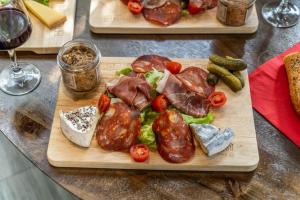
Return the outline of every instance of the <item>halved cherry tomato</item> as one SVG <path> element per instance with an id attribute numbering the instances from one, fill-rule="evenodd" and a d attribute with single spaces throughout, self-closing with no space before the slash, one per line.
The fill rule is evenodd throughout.
<path id="1" fill-rule="evenodd" d="M 131 146 L 130 150 L 130 154 L 133 159 L 137 162 L 142 162 L 146 161 L 149 157 L 149 149 L 147 145 L 143 144 L 138 144 Z"/>
<path id="2" fill-rule="evenodd" d="M 197 14 L 205 11 L 205 8 L 203 8 L 203 0 L 190 0 L 188 6 L 188 10 L 191 15 Z"/>
<path id="3" fill-rule="evenodd" d="M 98 108 L 99 112 L 106 112 L 108 110 L 110 103 L 110 99 L 107 95 L 103 94 L 101 94 L 101 95 L 98 102 Z"/>
<path id="4" fill-rule="evenodd" d="M 166 95 L 161 95 L 157 96 L 157 97 L 153 99 L 152 104 L 151 104 L 153 109 L 158 112 L 162 112 L 166 110 L 168 105 L 168 102 L 165 96 Z"/>
<path id="5" fill-rule="evenodd" d="M 172 74 L 176 74 L 180 72 L 182 67 L 182 65 L 180 63 L 171 61 L 172 62 L 168 62 L 166 63 L 166 67 Z"/>
<path id="6" fill-rule="evenodd" d="M 210 103 L 212 106 L 218 108 L 216 107 L 220 107 L 222 106 L 226 103 L 227 99 L 224 93 L 225 92 L 213 92 L 208 98 L 208 99 L 210 102 Z"/>
<path id="7" fill-rule="evenodd" d="M 127 6 L 128 4 L 128 9 L 134 14 L 138 14 L 142 12 L 143 7 L 144 7 L 140 0 L 129 0 Z"/>

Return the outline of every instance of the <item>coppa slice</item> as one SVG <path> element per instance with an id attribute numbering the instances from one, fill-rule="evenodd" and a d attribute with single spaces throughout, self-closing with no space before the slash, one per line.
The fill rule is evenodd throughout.
<path id="1" fill-rule="evenodd" d="M 133 106 L 141 110 L 151 103 L 151 88 L 150 86 L 144 78 L 140 78 L 139 76 L 134 77 L 124 76 L 120 78 L 113 81 L 109 83 L 107 83 L 107 88 L 109 92 L 121 99 L 128 104 L 128 105 Z"/>
<path id="2" fill-rule="evenodd" d="M 96 136 L 98 143 L 103 149 L 117 151 L 129 151 L 130 147 L 136 143 L 138 135 L 140 134 L 141 125 L 141 121 L 140 114 L 138 111 L 131 108 L 125 103 L 117 99 L 113 99 L 108 110 L 98 123 L 96 129 Z"/>
<path id="3" fill-rule="evenodd" d="M 158 70 L 159 71 L 164 71 L 165 68 L 166 70 L 166 63 L 172 61 L 166 57 L 161 56 L 157 55 L 144 55 L 139 57 L 131 64 L 131 65 L 134 71 L 138 73 L 145 73 L 154 69 Z"/>
<path id="4" fill-rule="evenodd" d="M 164 75 L 164 77 L 158 82 L 156 90 L 160 93 L 165 95 L 169 101 L 170 103 L 183 112 L 189 115 L 200 117 L 204 116 L 208 113 L 209 109 L 209 102 L 206 97 L 204 97 L 195 92 L 188 89 L 175 75 L 171 74 L 170 73 L 169 71 L 165 70 Z"/>
<path id="5" fill-rule="evenodd" d="M 207 80 L 208 73 L 202 69 L 197 67 L 189 67 L 185 69 L 181 72 L 182 73 L 176 75 L 177 78 L 182 81 L 182 83 L 192 91 L 196 92 L 197 93 L 202 96 L 207 97 L 213 92 L 215 88 L 207 83 L 206 78 Z"/>
<path id="6" fill-rule="evenodd" d="M 181 115 L 177 111 L 173 110 L 169 110 L 159 115 L 154 122 L 152 128 L 156 135 L 156 139 L 158 147 L 158 151 L 162 158 L 169 162 L 176 163 L 181 163 L 189 160 L 195 153 L 195 149 L 193 137 L 189 129 L 188 125 L 185 124 Z"/>
<path id="7" fill-rule="evenodd" d="M 181 7 L 178 0 L 168 0 L 163 6 L 152 9 L 144 8 L 143 13 L 146 20 L 162 25 L 167 26 L 173 24 L 179 20 L 181 16 Z"/>

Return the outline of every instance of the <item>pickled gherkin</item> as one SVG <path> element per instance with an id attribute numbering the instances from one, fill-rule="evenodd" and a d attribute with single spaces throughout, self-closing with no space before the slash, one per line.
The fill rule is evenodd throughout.
<path id="1" fill-rule="evenodd" d="M 216 55 L 211 55 L 209 58 L 210 61 L 215 64 L 223 67 L 229 70 L 238 71 L 243 70 L 247 68 L 247 65 L 243 60 L 239 59 L 235 59 L 227 56 L 226 58 Z"/>
<path id="2" fill-rule="evenodd" d="M 244 79 L 240 71 L 233 71 L 232 74 L 240 80 L 242 87 L 244 87 L 245 83 Z"/>
<path id="3" fill-rule="evenodd" d="M 214 74 L 220 78 L 223 82 L 235 92 L 236 92 L 242 89 L 242 86 L 241 81 L 228 70 L 215 64 L 211 63 L 210 63 L 207 68 L 210 73 Z"/>

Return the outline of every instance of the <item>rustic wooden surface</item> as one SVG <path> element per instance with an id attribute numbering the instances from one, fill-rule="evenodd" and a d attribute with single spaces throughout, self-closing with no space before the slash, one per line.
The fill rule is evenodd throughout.
<path id="1" fill-rule="evenodd" d="M 170 34 L 204 34 L 211 33 L 218 34 L 231 33 L 235 34 L 240 33 L 254 33 L 258 27 L 258 17 L 255 8 L 249 17 L 246 24 L 243 26 L 238 27 L 226 26 L 219 22 L 216 17 L 217 8 L 208 10 L 200 15 L 182 17 L 178 22 L 170 26 L 165 27 L 148 22 L 143 15 L 133 15 L 123 3 L 121 0 L 91 0 L 89 23 L 92 31 L 96 33 L 114 33 L 118 34 L 122 33 L 133 34 L 145 34 L 149 33 Z"/>
<path id="2" fill-rule="evenodd" d="M 234 138 L 231 145 L 227 149 L 215 156 L 207 157 L 199 147 L 196 148 L 195 156 L 187 162 L 179 164 L 169 163 L 163 160 L 157 151 L 150 153 L 150 159 L 143 163 L 138 163 L 133 161 L 128 153 L 120 152 L 107 151 L 100 148 L 95 137 L 93 139 L 89 148 L 82 148 L 69 141 L 64 135 L 61 130 L 60 115 L 61 111 L 70 111 L 82 106 L 96 105 L 99 97 L 99 93 L 104 92 L 106 83 L 116 78 L 115 72 L 125 66 L 129 66 L 137 58 L 121 57 L 102 57 L 100 65 L 101 73 L 101 82 L 99 86 L 88 95 L 74 95 L 65 88 L 62 81 L 58 90 L 57 103 L 55 109 L 53 122 L 48 145 L 47 157 L 50 164 L 57 167 L 73 167 L 96 168 L 133 169 L 164 170 L 208 171 L 253 171 L 257 166 L 259 160 L 257 143 L 255 130 L 252 110 L 249 84 L 246 70 L 242 71 L 245 78 L 245 85 L 242 91 L 234 93 L 221 81 L 216 87 L 216 91 L 223 91 L 226 95 L 228 99 L 226 105 L 220 109 L 210 109 L 215 117 L 213 124 L 218 127 L 223 129 L 229 126 L 234 130 Z M 206 70 L 208 63 L 208 59 L 171 59 L 181 63 L 183 67 L 196 66 Z"/>
<path id="3" fill-rule="evenodd" d="M 56 56 L 35 55 L 31 53 L 18 54 L 19 58 L 33 63 L 39 66 L 43 76 L 42 81 L 38 89 L 28 95 L 18 97 L 8 96 L 0 91 L 0 128 L 22 153 L 47 175 L 64 187 L 81 198 L 90 199 L 221 199 L 300 199 L 300 150 L 284 136 L 264 119 L 261 115 L 254 111 L 255 123 L 260 157 L 260 161 L 256 171 L 249 173 L 197 172 L 138 171 L 132 170 L 117 170 L 54 168 L 49 165 L 46 156 L 47 147 L 55 105 L 60 73 L 56 63 Z M 213 52 L 217 54 L 241 57 L 248 62 L 250 71 L 270 58 L 280 53 L 300 40 L 300 24 L 292 28 L 284 29 L 273 28 L 264 22 L 259 13 L 260 23 L 258 32 L 253 35 L 159 35 L 121 35 L 94 35 L 89 30 L 88 22 L 89 0 L 78 0 L 76 17 L 75 36 L 92 40 L 100 49 L 103 56 L 137 56 L 141 54 L 152 53 L 162 54 L 171 57 L 179 57 L 206 58 Z M 1 54 L 0 69 L 9 63 L 7 59 L 7 54 Z M 256 5 L 258 12 L 267 0 L 259 0 Z M 300 1 L 294 1 L 300 6 Z"/>
<path id="4" fill-rule="evenodd" d="M 40 54 L 56 54 L 62 45 L 73 38 L 74 23 L 75 19 L 76 4 L 76 0 L 65 0 L 61 1 L 59 0 L 49 1 L 49 6 L 57 11 L 59 11 L 65 14 L 68 20 L 63 24 L 55 28 L 51 29 L 47 27 L 37 18 L 33 14 L 29 12 L 30 18 L 33 28 L 31 36 L 29 40 L 25 44 L 21 46 L 18 50 L 23 51 L 31 51 Z"/>

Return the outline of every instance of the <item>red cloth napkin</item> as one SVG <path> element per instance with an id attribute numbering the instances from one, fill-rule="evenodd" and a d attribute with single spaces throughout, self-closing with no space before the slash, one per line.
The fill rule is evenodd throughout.
<path id="1" fill-rule="evenodd" d="M 289 92 L 287 76 L 283 62 L 283 57 L 288 54 L 294 52 L 300 51 L 300 42 L 294 46 L 283 53 L 273 58 L 260 66 L 253 72 L 249 76 L 250 86 L 252 101 L 253 108 L 261 114 L 271 123 L 284 134 L 293 142 L 300 148 L 300 116 L 298 116 L 294 110 L 290 99 Z"/>

